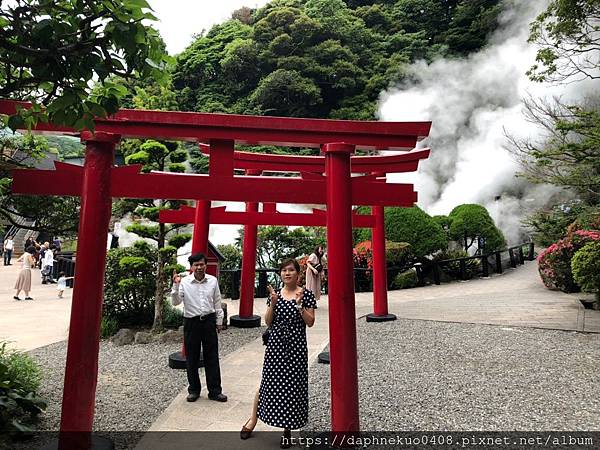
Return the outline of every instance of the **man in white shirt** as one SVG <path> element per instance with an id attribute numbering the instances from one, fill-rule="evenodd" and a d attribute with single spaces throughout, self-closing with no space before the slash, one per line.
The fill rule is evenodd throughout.
<path id="1" fill-rule="evenodd" d="M 198 360 L 202 349 L 209 399 L 222 402 L 227 402 L 227 396 L 222 394 L 220 370 L 218 352 L 218 339 L 217 334 L 221 332 L 224 314 L 221 305 L 221 296 L 217 278 L 206 273 L 207 259 L 204 254 L 198 253 L 187 258 L 193 272 L 183 277 L 176 273 L 173 274 L 173 285 L 171 296 L 173 305 L 184 304 L 184 341 L 186 352 L 187 365 L 188 391 L 187 401 L 192 402 L 199 398 L 201 387 L 198 371 Z"/>
<path id="2" fill-rule="evenodd" d="M 4 265 L 13 265 L 11 264 L 12 252 L 14 247 L 14 243 L 12 237 L 13 236 L 7 236 L 7 237 L 4 242 Z"/>
<path id="3" fill-rule="evenodd" d="M 42 264 L 42 284 L 51 283 L 55 283 L 52 277 L 52 273 L 54 260 L 54 256 L 53 252 L 55 248 L 53 244 L 48 249 L 49 243 L 45 241 L 44 245 L 46 248 Z"/>

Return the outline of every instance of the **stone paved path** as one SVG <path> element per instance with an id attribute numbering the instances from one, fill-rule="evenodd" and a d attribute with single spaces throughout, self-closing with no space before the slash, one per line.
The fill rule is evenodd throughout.
<path id="1" fill-rule="evenodd" d="M 537 262 L 528 262 L 524 265 L 488 279 L 480 279 L 414 289 L 389 292 L 389 310 L 399 317 L 425 320 L 533 327 L 592 332 L 600 332 L 600 311 L 583 310 L 577 295 L 551 291 L 544 288 L 537 273 Z M 205 394 L 195 403 L 188 403 L 184 400 L 187 393 L 184 389 L 152 426 L 150 431 L 231 431 L 238 432 L 250 413 L 253 398 L 259 383 L 264 353 L 264 348 L 258 339 L 224 358 L 221 363 L 224 392 L 229 395 L 229 402 L 221 404 L 208 400 Z M 315 363 L 317 356 L 328 343 L 328 318 L 327 297 L 321 297 L 315 325 L 307 331 L 309 350 L 309 364 Z M 143 438 L 137 448 L 144 449 L 161 448 L 177 436 L 152 432 Z M 273 434 L 258 434 L 257 439 L 252 439 L 243 444 L 245 449 L 262 448 L 277 448 L 278 444 Z M 372 312 L 372 293 L 357 293 L 356 298 L 356 318 Z M 178 448 L 194 448 L 189 438 L 182 434 Z M 255 314 L 264 314 L 264 300 L 256 300 L 255 305 Z M 238 301 L 228 301 L 230 314 L 234 314 L 238 307 Z M 275 429 L 260 422 L 256 428 L 257 432 Z"/>

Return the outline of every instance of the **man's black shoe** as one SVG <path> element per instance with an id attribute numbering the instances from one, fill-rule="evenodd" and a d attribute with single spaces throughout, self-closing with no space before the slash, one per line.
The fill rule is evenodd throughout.
<path id="1" fill-rule="evenodd" d="M 199 397 L 200 396 L 199 393 L 189 393 L 186 399 L 189 402 L 195 402 Z"/>
<path id="2" fill-rule="evenodd" d="M 221 393 L 220 394 L 214 395 L 210 395 L 207 397 L 211 400 L 222 402 L 227 402 L 227 396 Z"/>

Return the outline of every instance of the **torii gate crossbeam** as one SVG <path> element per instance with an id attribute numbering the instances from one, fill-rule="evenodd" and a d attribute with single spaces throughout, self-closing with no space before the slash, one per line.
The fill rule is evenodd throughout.
<path id="1" fill-rule="evenodd" d="M 353 196 L 359 196 L 369 182 L 351 180 L 350 156 L 356 148 L 373 149 L 409 149 L 414 147 L 419 138 L 428 135 L 431 124 L 427 122 L 404 123 L 345 121 L 189 113 L 124 110 L 108 118 L 95 120 L 96 134 L 83 133 L 81 138 L 86 141 L 86 156 L 81 184 L 76 183 L 75 194 L 68 194 L 66 186 L 60 185 L 62 195 L 81 195 L 82 203 L 76 272 L 77 281 L 73 294 L 61 421 L 60 449 L 89 449 L 93 420 L 97 377 L 100 319 L 106 250 L 105 242 L 96 237 L 107 232 L 110 215 L 111 196 L 118 193 L 126 197 L 126 189 L 118 185 L 136 176 L 136 186 L 142 176 L 112 169 L 115 146 L 120 137 L 158 138 L 204 141 L 211 145 L 210 175 L 219 183 L 232 182 L 234 143 L 321 147 L 326 159 L 326 175 L 324 181 L 312 178 L 299 181 L 315 181 L 313 188 L 327 193 L 312 194 L 327 205 L 327 212 L 330 286 L 329 305 L 331 372 L 332 428 L 333 433 L 356 433 L 359 429 L 356 340 L 353 281 L 348 275 L 352 269 L 351 205 L 360 203 Z M 398 189 L 392 185 L 374 182 L 372 193 L 361 198 L 368 205 L 402 205 L 414 202 L 417 197 L 411 187 Z M 74 132 L 67 128 L 39 122 L 35 130 L 58 132 Z M 0 113 L 14 114 L 17 103 L 0 100 Z M 161 174 L 146 174 L 153 183 L 171 183 Z M 236 180 L 237 186 L 250 194 L 253 184 Z M 182 197 L 188 199 L 206 198 L 195 192 Z M 379 201 L 377 191 L 395 196 Z M 251 197 L 239 201 L 278 201 Z M 147 185 L 150 192 L 146 198 L 162 191 Z M 179 178 L 178 190 L 187 184 Z M 27 193 L 44 194 L 49 185 L 44 185 L 44 191 Z M 302 185 L 295 184 L 287 187 L 293 189 Z M 282 203 L 293 203 L 288 198 Z M 271 190 L 279 189 L 276 183 Z M 67 177 L 64 182 L 74 182 Z"/>

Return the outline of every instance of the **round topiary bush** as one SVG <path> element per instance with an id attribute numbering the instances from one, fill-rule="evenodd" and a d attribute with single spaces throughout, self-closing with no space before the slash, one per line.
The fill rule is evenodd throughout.
<path id="1" fill-rule="evenodd" d="M 486 208 L 477 204 L 463 204 L 454 208 L 449 215 L 449 232 L 450 238 L 462 244 L 466 252 L 473 243 L 478 243 L 478 238 L 483 238 L 485 245 L 484 252 L 489 252 L 501 249 L 506 246 L 506 242 L 502 233 L 495 225 Z"/>
<path id="2" fill-rule="evenodd" d="M 571 266 L 574 279 L 584 292 L 595 292 L 597 301 L 600 301 L 600 241 L 596 240 L 586 244 L 574 254 L 571 262 Z"/>
<path id="3" fill-rule="evenodd" d="M 416 270 L 412 269 L 407 271 L 397 274 L 393 280 L 392 285 L 392 289 L 402 289 L 413 288 L 418 285 L 418 279 L 417 275 Z"/>

